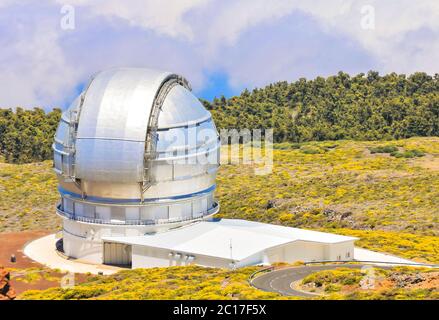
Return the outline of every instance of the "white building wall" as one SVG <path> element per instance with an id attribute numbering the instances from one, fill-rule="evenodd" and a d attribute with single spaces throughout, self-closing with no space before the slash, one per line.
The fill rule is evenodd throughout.
<path id="1" fill-rule="evenodd" d="M 63 244 L 64 252 L 67 256 L 78 259 L 83 259 L 93 263 L 102 263 L 102 245 L 101 241 L 95 241 L 80 237 L 75 236 L 69 233 L 63 232 Z"/>
<path id="2" fill-rule="evenodd" d="M 314 242 L 299 241 L 295 241 L 284 245 L 272 248 L 267 249 L 265 253 L 264 262 L 270 264 L 278 262 L 282 262 L 293 263 L 297 261 L 301 261 L 308 262 L 312 261 L 325 260 L 326 255 L 325 252 L 325 248 L 326 244 Z"/>
<path id="3" fill-rule="evenodd" d="M 139 236 L 151 231 L 151 226 L 125 226 L 89 224 L 65 219 L 63 235 L 64 249 L 65 254 L 71 257 L 85 260 L 95 263 L 103 263 L 103 246 L 102 237 L 121 236 Z M 284 262 L 293 263 L 297 261 L 303 261 L 308 262 L 326 260 L 350 260 L 354 258 L 354 241 L 331 244 L 306 241 L 295 241 L 279 246 L 270 248 L 252 255 L 240 261 L 235 261 L 235 267 L 241 267 L 259 264 L 270 264 L 278 262 Z M 169 256 L 170 251 L 166 249 L 153 248 L 145 246 L 132 245 L 132 268 L 163 267 L 177 265 L 186 265 L 190 263 L 202 266 L 211 267 L 230 268 L 232 260 L 211 256 L 199 255 L 183 252 L 172 252 L 181 254 L 181 260 Z M 188 262 L 185 257 L 189 255 L 194 256 L 193 261 Z"/>
<path id="4" fill-rule="evenodd" d="M 354 245 L 353 241 L 349 241 L 340 243 L 323 243 L 304 241 L 297 241 L 277 247 L 271 248 L 266 250 L 263 260 L 264 263 L 270 264 L 278 262 L 282 262 L 293 263 L 297 261 L 302 261 L 307 262 L 327 260 L 339 260 L 338 257 L 342 260 L 352 260 L 354 256 Z"/>
<path id="5" fill-rule="evenodd" d="M 332 261 L 345 260 L 353 260 L 354 256 L 354 241 L 347 241 L 345 242 L 337 243 L 329 245 L 327 261 L 328 260 Z"/>
<path id="6" fill-rule="evenodd" d="M 151 226 L 127 226 L 88 224 L 79 222 L 72 220 L 64 219 L 63 226 L 63 248 L 66 255 L 73 258 L 86 260 L 93 263 L 103 263 L 103 243 L 101 238 L 107 236 L 137 236 L 142 235 L 151 230 Z"/>
<path id="7" fill-rule="evenodd" d="M 73 258 L 86 260 L 93 263 L 103 263 L 103 246 L 102 237 L 136 236 L 140 236 L 153 231 L 158 231 L 165 230 L 170 227 L 168 224 L 158 225 L 124 225 L 96 224 L 82 223 L 74 220 L 64 219 L 63 222 L 63 243 L 64 253 L 68 256 Z M 172 224 L 176 227 L 184 224 L 184 222 Z"/>
<path id="8" fill-rule="evenodd" d="M 214 257 L 208 256 L 203 256 L 195 255 L 195 257 L 194 264 L 207 267 L 226 268 L 230 268 L 231 266 L 232 260 L 228 259 Z"/>
<path id="9" fill-rule="evenodd" d="M 240 261 L 236 262 L 236 267 L 242 267 L 255 265 L 264 264 L 264 252 L 259 252 Z"/>
<path id="10" fill-rule="evenodd" d="M 132 268 L 137 268 L 160 267 L 165 267 L 172 266 L 171 261 L 169 258 L 167 253 L 163 250 L 147 247 L 135 245 L 132 245 Z"/>
<path id="11" fill-rule="evenodd" d="M 235 267 L 242 267 L 261 264 L 271 264 L 281 262 L 293 263 L 297 261 L 309 262 L 327 260 L 337 260 L 337 255 L 342 255 L 342 260 L 348 260 L 353 259 L 353 241 L 341 243 L 331 244 L 302 241 L 297 241 L 284 245 L 271 248 L 248 257 L 240 261 L 235 261 Z M 191 253 L 173 252 L 181 255 L 181 259 L 176 259 L 169 256 L 170 250 L 139 246 L 133 245 L 133 268 L 162 267 L 181 265 L 189 265 L 184 258 Z M 209 267 L 227 268 L 231 267 L 232 260 L 209 256 L 194 255 L 193 264 Z"/>
<path id="12" fill-rule="evenodd" d="M 199 255 L 194 255 L 189 253 L 179 252 L 173 252 L 165 249 L 149 247 L 137 245 L 132 245 L 132 268 L 146 268 L 159 267 L 180 266 L 184 266 L 192 264 L 208 267 L 229 268 L 232 260 L 215 257 Z M 186 258 L 186 256 L 193 256 L 194 260 L 190 263 Z M 180 258 L 177 258 L 176 255 L 180 255 Z M 172 252 L 172 256 L 168 255 Z"/>

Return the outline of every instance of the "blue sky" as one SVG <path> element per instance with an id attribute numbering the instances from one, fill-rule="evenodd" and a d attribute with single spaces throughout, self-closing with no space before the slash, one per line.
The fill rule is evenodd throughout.
<path id="1" fill-rule="evenodd" d="M 0 0 L 0 107 L 22 106 L 28 108 L 39 106 L 49 109 L 55 106 L 67 107 L 92 74 L 103 69 L 120 66 L 152 67 L 180 73 L 189 79 L 196 95 L 209 100 L 224 95 L 228 97 L 239 93 L 245 88 L 251 89 L 279 81 L 294 81 L 302 77 L 310 78 L 335 74 L 340 70 L 353 74 L 373 69 L 385 73 L 394 72 L 407 74 L 420 70 L 432 74 L 439 73 L 439 0 L 302 0 L 162 0 L 158 1 L 138 0 L 39 0 Z"/>

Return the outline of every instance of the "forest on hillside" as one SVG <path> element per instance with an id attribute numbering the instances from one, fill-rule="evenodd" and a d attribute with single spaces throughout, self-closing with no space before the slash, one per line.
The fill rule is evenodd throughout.
<path id="1" fill-rule="evenodd" d="M 423 73 L 416 73 L 409 76 L 392 73 L 381 77 L 377 72 L 371 71 L 366 75 L 362 73 L 352 77 L 342 72 L 328 78 L 318 77 L 313 80 L 300 79 L 294 83 L 282 82 L 271 84 L 261 89 L 256 89 L 251 92 L 245 90 L 241 95 L 227 99 L 223 97 L 214 99 L 212 103 L 203 100 L 204 105 L 212 112 L 218 128 L 238 129 L 249 128 L 274 128 L 274 142 L 296 142 L 350 139 L 357 140 L 380 140 L 401 139 L 416 136 L 439 136 L 439 73 L 433 77 Z"/>
<path id="2" fill-rule="evenodd" d="M 55 109 L 47 113 L 42 108 L 35 108 L 32 110 L 26 110 L 22 108 L 17 108 L 15 112 L 11 109 L 0 109 L 0 155 L 6 162 L 13 163 L 25 163 L 41 161 L 53 158 L 52 145 L 54 136 L 61 114 L 61 109 Z"/>
<path id="3" fill-rule="evenodd" d="M 356 140 L 384 140 L 401 139 L 416 136 L 439 136 L 439 73 L 432 76 L 419 72 L 408 76 L 394 73 L 382 76 L 377 72 L 371 71 L 366 74 L 350 75 L 342 72 L 326 78 L 318 77 L 313 80 L 301 79 L 292 83 L 279 82 L 252 91 L 244 90 L 240 95 L 226 99 L 225 97 L 215 98 L 212 102 L 200 100 L 211 111 L 218 129 L 237 129 L 274 128 L 274 142 L 300 142 L 349 139 Z M 0 109 L 0 154 L 9 163 L 24 163 L 52 158 L 51 144 L 61 112 L 58 108 L 46 114 L 42 109 L 25 110 L 18 107 L 15 112 L 10 109 Z"/>

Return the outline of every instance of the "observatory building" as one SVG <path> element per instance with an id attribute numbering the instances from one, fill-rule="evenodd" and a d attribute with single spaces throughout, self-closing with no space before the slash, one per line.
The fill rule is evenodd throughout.
<path id="1" fill-rule="evenodd" d="M 176 74 L 154 70 L 134 68 L 119 68 L 100 72 L 92 78 L 89 84 L 62 115 L 53 144 L 54 154 L 54 169 L 58 177 L 61 200 L 56 209 L 58 215 L 63 218 L 63 251 L 67 256 L 93 263 L 147 267 L 194 264 L 218 267 L 235 267 L 284 261 L 337 260 L 349 260 L 353 258 L 353 243 L 356 238 L 240 220 L 216 219 L 211 218 L 219 211 L 219 205 L 214 196 L 216 172 L 219 166 L 220 139 L 210 114 L 193 94 L 187 80 Z"/>

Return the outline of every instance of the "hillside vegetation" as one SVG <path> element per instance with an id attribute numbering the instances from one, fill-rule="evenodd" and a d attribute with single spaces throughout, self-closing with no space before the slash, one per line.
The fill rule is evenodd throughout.
<path id="1" fill-rule="evenodd" d="M 30 110 L 25 110 L 21 108 L 17 108 L 15 112 L 10 109 L 0 109 L 0 154 L 8 163 L 28 163 L 52 159 L 53 152 L 51 148 L 56 129 L 58 125 L 61 114 L 61 109 L 56 109 L 46 114 L 43 109 L 37 108 Z"/>
<path id="2" fill-rule="evenodd" d="M 218 179 L 217 197 L 220 199 L 221 209 L 219 216 L 231 218 L 240 218 L 297 227 L 303 227 L 354 235 L 363 239 L 357 243 L 366 248 L 387 252 L 422 261 L 439 262 L 439 138 L 414 138 L 405 140 L 386 142 L 357 142 L 349 141 L 327 142 L 315 142 L 300 144 L 275 144 L 273 170 L 270 175 L 255 175 L 253 165 L 226 164 L 222 165 Z M 397 157 L 387 153 L 373 153 L 369 150 L 380 146 L 396 146 L 401 153 L 410 150 L 418 150 L 423 156 Z"/>
<path id="3" fill-rule="evenodd" d="M 187 267 L 176 267 L 126 270 L 110 276 L 89 276 L 87 282 L 83 283 L 71 288 L 52 288 L 45 290 L 28 290 L 18 298 L 31 300 L 48 299 L 65 300 L 74 299 L 104 299 L 108 300 L 121 299 L 150 299 L 154 300 L 165 299 L 251 299 L 299 299 L 295 297 L 283 297 L 275 293 L 264 292 L 251 287 L 247 282 L 250 275 L 260 267 L 247 267 L 232 271 L 223 269 L 189 266 Z M 342 268 L 314 273 L 304 278 L 302 282 L 295 285 L 297 289 L 319 294 L 312 299 L 439 299 L 437 288 L 439 279 L 438 272 L 433 269 L 411 268 L 403 268 L 399 267 L 390 269 L 377 268 L 365 271 L 353 269 Z"/>
<path id="4" fill-rule="evenodd" d="M 274 142 L 298 142 L 348 139 L 353 140 L 385 140 L 402 139 L 417 136 L 439 136 L 439 74 L 433 77 L 423 73 L 416 73 L 409 76 L 393 73 L 383 76 L 371 70 L 367 75 L 363 74 L 352 76 L 342 72 L 328 78 L 318 77 L 313 80 L 301 79 L 293 83 L 279 82 L 251 91 L 246 90 L 240 95 L 227 99 L 223 97 L 210 102 L 202 100 L 203 104 L 211 111 L 218 129 L 241 129 L 274 128 Z M 0 153 L 9 163 L 25 163 L 52 159 L 51 145 L 61 113 L 58 108 L 46 114 L 42 109 L 26 110 L 18 107 L 14 113 L 11 109 L 0 109 Z"/>
<path id="5" fill-rule="evenodd" d="M 253 165 L 223 164 L 219 173 L 217 195 L 221 202 L 221 215 L 225 217 L 241 218 L 297 226 L 304 226 L 316 228 L 343 228 L 367 230 L 388 230 L 429 235 L 438 235 L 439 201 L 439 138 L 413 138 L 391 142 L 356 142 L 348 141 L 307 143 L 302 145 L 275 144 L 273 170 L 270 175 L 255 175 Z M 412 158 L 394 157 L 389 154 L 371 154 L 370 149 L 379 145 L 393 145 L 403 150 L 423 150 L 425 156 Z"/>
<path id="6" fill-rule="evenodd" d="M 233 271 L 221 269 L 191 266 L 189 267 L 177 267 L 141 269 L 122 271 L 110 276 L 97 276 L 86 283 L 68 289 L 54 288 L 43 291 L 28 291 L 21 296 L 22 299 L 139 299 L 188 299 L 268 299 L 279 298 L 278 294 L 260 291 L 248 285 L 247 280 L 251 273 L 257 270 L 257 267 L 248 267 Z"/>
<path id="7" fill-rule="evenodd" d="M 361 140 L 381 140 L 400 139 L 418 136 L 439 136 L 439 74 L 432 77 L 424 73 L 416 73 L 409 76 L 393 73 L 383 76 L 371 70 L 367 75 L 361 74 L 351 76 L 342 72 L 328 78 L 318 77 L 313 80 L 301 79 L 293 83 L 279 82 L 251 92 L 245 90 L 241 95 L 227 99 L 223 98 L 215 99 L 212 103 L 204 101 L 205 106 L 211 110 L 218 128 L 244 129 L 261 128 L 273 128 L 275 142 L 298 142 L 348 139 Z"/>
<path id="8" fill-rule="evenodd" d="M 411 139 L 387 142 L 359 142 L 349 141 L 327 142 L 313 142 L 301 144 L 275 144 L 273 170 L 269 175 L 254 175 L 254 165 L 232 164 L 223 164 L 219 170 L 216 195 L 221 205 L 220 217 L 245 219 L 354 235 L 362 238 L 357 244 L 370 249 L 387 252 L 422 261 L 439 262 L 439 155 L 439 138 L 411 138 Z M 50 160 L 39 163 L 16 165 L 0 163 L 0 232 L 40 229 L 60 230 L 60 219 L 55 216 L 54 206 L 58 198 L 55 176 L 52 171 Z M 395 145 L 401 153 L 410 150 L 419 150 L 424 156 L 398 157 L 385 153 L 371 153 L 370 149 Z M 222 151 L 223 157 L 227 151 L 224 147 Z"/>
<path id="9" fill-rule="evenodd" d="M 59 196 L 57 192 L 57 181 L 54 173 L 52 169 L 52 161 L 48 161 L 25 164 L 8 164 L 0 162 L 0 232 L 8 232 L 28 230 L 48 230 L 53 231 L 57 230 L 61 227 L 60 220 L 55 214 L 55 205 L 58 200 Z"/>
<path id="10" fill-rule="evenodd" d="M 361 299 L 388 300 L 404 299 L 415 300 L 435 300 L 439 299 L 439 292 L 437 289 L 439 285 L 439 272 L 433 269 L 427 269 L 400 267 L 396 267 L 390 269 L 376 268 L 365 270 L 345 268 L 339 268 L 332 270 L 320 271 L 312 274 L 304 278 L 298 287 L 305 291 L 321 294 L 320 299 L 342 299 L 357 300 Z"/>

